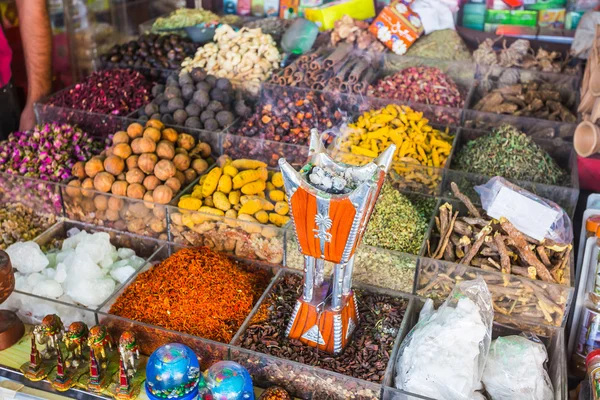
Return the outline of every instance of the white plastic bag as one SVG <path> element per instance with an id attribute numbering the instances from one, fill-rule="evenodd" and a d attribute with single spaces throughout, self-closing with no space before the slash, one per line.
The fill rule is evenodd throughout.
<path id="1" fill-rule="evenodd" d="M 491 295 L 484 280 L 480 277 L 474 280 L 458 283 L 444 303 L 437 311 L 433 312 L 426 306 L 420 320 L 403 341 L 397 363 L 396 387 L 413 393 L 438 399 L 454 400 L 483 399 L 482 395 L 476 391 L 481 389 L 481 379 L 491 340 L 493 317 L 493 309 Z"/>
<path id="2" fill-rule="evenodd" d="M 410 6 L 413 11 L 418 14 L 424 29 L 426 35 L 434 31 L 448 29 L 454 30 L 455 28 L 453 13 L 447 2 L 438 0 L 415 0 Z"/>
<path id="3" fill-rule="evenodd" d="M 485 184 L 473 188 L 480 196 L 482 207 L 492 218 L 498 219 L 502 217 L 506 218 L 521 232 L 537 240 L 546 238 L 561 244 L 571 244 L 573 240 L 573 232 L 570 218 L 560 206 L 550 200 L 544 199 L 517 186 L 500 177 L 494 177 Z"/>
<path id="4" fill-rule="evenodd" d="M 488 394 L 492 400 L 552 400 L 554 396 L 552 384 L 544 365 L 548 357 L 545 346 L 535 337 L 531 339 L 518 335 L 497 338 L 492 342 L 482 378 L 483 383 Z"/>

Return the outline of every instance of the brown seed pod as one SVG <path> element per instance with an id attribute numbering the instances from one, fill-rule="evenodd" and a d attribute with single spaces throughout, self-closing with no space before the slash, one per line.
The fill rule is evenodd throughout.
<path id="1" fill-rule="evenodd" d="M 173 191 L 168 186 L 164 185 L 159 185 L 161 186 L 156 187 L 153 193 L 154 202 L 161 204 L 167 204 L 172 200 L 173 196 Z"/>
<path id="2" fill-rule="evenodd" d="M 162 159 L 172 160 L 175 155 L 175 149 L 174 145 L 170 141 L 164 140 L 163 140 L 158 143 L 156 150 L 156 153 L 159 158 Z"/>
<path id="3" fill-rule="evenodd" d="M 94 189 L 94 183 L 92 178 L 86 178 L 81 184 L 82 191 L 81 192 L 84 197 L 92 198 L 95 194 L 93 191 Z"/>
<path id="4" fill-rule="evenodd" d="M 181 188 L 181 182 L 175 177 L 171 177 L 165 181 L 165 185 L 169 187 L 173 192 L 175 194 L 179 192 Z"/>
<path id="5" fill-rule="evenodd" d="M 116 176 L 123 172 L 123 171 L 125 167 L 125 163 L 121 157 L 112 155 L 114 156 L 112 156 L 107 157 L 104 161 L 104 169 L 109 173 Z"/>
<path id="6" fill-rule="evenodd" d="M 161 131 L 157 129 L 152 127 L 148 127 L 144 130 L 143 135 L 144 138 L 148 138 L 150 139 L 156 143 L 160 141 L 161 137 Z"/>
<path id="7" fill-rule="evenodd" d="M 152 119 L 146 122 L 145 127 L 152 127 L 157 129 L 161 131 L 165 128 L 164 124 L 159 120 L 155 119 Z"/>
<path id="8" fill-rule="evenodd" d="M 109 197 L 108 202 L 108 208 L 111 210 L 120 211 L 123 207 L 124 203 L 123 199 L 116 197 Z"/>
<path id="9" fill-rule="evenodd" d="M 196 179 L 197 175 L 196 171 L 190 168 L 184 171 L 185 180 L 185 184 L 188 184 L 192 182 Z"/>
<path id="10" fill-rule="evenodd" d="M 127 129 L 127 133 L 130 138 L 133 139 L 137 138 L 142 136 L 143 132 L 144 129 L 142 125 L 136 122 L 129 125 Z"/>
<path id="11" fill-rule="evenodd" d="M 146 189 L 150 191 L 155 189 L 155 188 L 161 184 L 161 182 L 156 176 L 152 175 L 148 175 L 143 181 L 143 185 Z"/>
<path id="12" fill-rule="evenodd" d="M 79 161 L 73 165 L 72 172 L 71 170 L 72 176 L 73 176 L 79 179 L 83 179 L 87 176 L 85 170 L 85 163 L 81 161 Z"/>
<path id="13" fill-rule="evenodd" d="M 168 160 L 160 160 L 156 165 L 154 171 L 154 175 L 163 182 L 170 178 L 174 176 L 176 172 L 176 168 L 172 162 Z"/>
<path id="14" fill-rule="evenodd" d="M 146 189 L 139 183 L 133 183 L 135 184 L 130 184 L 127 189 L 127 197 L 138 199 L 142 199 L 146 191 Z"/>
<path id="15" fill-rule="evenodd" d="M 95 176 L 93 181 L 95 189 L 101 192 L 108 193 L 111 189 L 112 185 L 115 180 L 115 176 L 107 172 L 100 172 Z"/>
<path id="16" fill-rule="evenodd" d="M 138 168 L 142 170 L 144 173 L 148 174 L 152 174 L 155 166 L 158 161 L 158 158 L 156 154 L 152 153 L 145 153 L 141 155 L 140 156 L 138 163 Z"/>
<path id="17" fill-rule="evenodd" d="M 161 131 L 161 138 L 162 140 L 166 140 L 172 143 L 176 143 L 179 134 L 172 128 L 167 128 Z"/>
<path id="18" fill-rule="evenodd" d="M 191 150 L 195 145 L 195 139 L 190 135 L 185 133 L 181 133 L 178 137 L 177 142 L 177 147 L 181 147 L 187 150 Z"/>
<path id="19" fill-rule="evenodd" d="M 112 154 L 120 157 L 125 160 L 126 159 L 132 154 L 132 150 L 128 143 L 120 143 L 112 147 Z"/>
<path id="20" fill-rule="evenodd" d="M 191 164 L 191 168 L 195 170 L 198 175 L 200 175 L 204 173 L 208 168 L 208 163 L 206 160 L 199 158 L 193 160 Z"/>
<path id="21" fill-rule="evenodd" d="M 173 159 L 173 163 L 175 166 L 177 170 L 184 171 L 190 167 L 191 160 L 190 160 L 189 156 L 188 156 L 184 154 L 177 154 Z"/>
<path id="22" fill-rule="evenodd" d="M 100 211 L 104 211 L 107 210 L 108 206 L 108 197 L 103 195 L 98 195 L 94 197 L 94 204 L 96 209 Z"/>
<path id="23" fill-rule="evenodd" d="M 151 153 L 155 152 L 156 148 L 156 143 L 152 140 L 146 137 L 140 137 L 142 138 L 137 138 L 132 141 L 131 146 L 133 153 L 138 154 L 147 153 Z"/>
<path id="24" fill-rule="evenodd" d="M 111 191 L 114 195 L 122 196 L 126 196 L 127 187 L 129 186 L 128 182 L 120 180 L 117 180 L 112 184 Z"/>
<path id="25" fill-rule="evenodd" d="M 138 165 L 139 155 L 133 155 L 129 157 L 126 160 L 127 169 L 130 170 L 138 167 Z"/>
<path id="26" fill-rule="evenodd" d="M 68 197 L 74 198 L 78 198 L 81 197 L 81 190 L 79 189 L 81 186 L 81 181 L 75 179 L 71 181 L 70 181 L 67 186 L 65 190 Z"/>
<path id="27" fill-rule="evenodd" d="M 139 183 L 140 184 L 142 183 L 146 175 L 138 168 L 133 168 L 135 169 L 129 170 L 126 174 L 126 179 L 129 184 Z"/>
<path id="28" fill-rule="evenodd" d="M 112 140 L 112 144 L 113 146 L 120 143 L 129 143 L 130 138 L 127 132 L 123 131 L 117 131 L 113 136 Z"/>
<path id="29" fill-rule="evenodd" d="M 93 158 L 86 162 L 84 169 L 87 176 L 91 178 L 93 178 L 99 173 L 104 171 L 103 161 L 101 158 L 97 157 L 93 157 Z"/>

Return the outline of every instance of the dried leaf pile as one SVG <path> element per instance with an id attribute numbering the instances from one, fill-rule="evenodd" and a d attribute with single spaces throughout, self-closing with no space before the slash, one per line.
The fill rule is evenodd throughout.
<path id="1" fill-rule="evenodd" d="M 466 45 L 458 33 L 452 29 L 445 29 L 432 32 L 419 38 L 407 51 L 406 56 L 417 57 L 440 60 L 459 61 L 471 61 L 472 57 L 470 52 Z"/>
<path id="2" fill-rule="evenodd" d="M 473 54 L 475 62 L 486 65 L 498 65 L 505 68 L 516 67 L 547 72 L 552 72 L 559 73 L 566 69 L 566 63 L 559 52 L 553 51 L 550 52 L 542 48 L 538 49 L 537 53 L 532 49 L 528 40 L 520 39 L 515 41 L 508 47 L 506 47 L 506 42 L 503 43 L 503 49 L 496 51 L 493 47 L 496 41 L 488 38 L 480 44 L 478 48 Z"/>
<path id="3" fill-rule="evenodd" d="M 522 276 L 535 280 L 570 285 L 570 257 L 573 246 L 554 243 L 546 239 L 538 241 L 525 235 L 516 229 L 513 224 L 504 218 L 497 220 L 490 217 L 482 210 L 476 208 L 467 197 L 460 192 L 456 184 L 451 183 L 454 195 L 464 203 L 470 215 L 459 217 L 459 212 L 453 210 L 452 204 L 446 203 L 441 206 L 435 220 L 439 239 L 435 247 L 428 240 L 428 252 L 430 257 L 480 268 L 484 270 L 493 271 Z"/>
<path id="4" fill-rule="evenodd" d="M 473 108 L 478 111 L 518 116 L 531 117 L 553 121 L 569 122 L 570 123 L 576 122 L 576 116 L 566 107 L 561 102 L 561 93 L 552 85 L 548 83 L 529 82 L 524 84 L 514 84 L 494 89 L 485 95 Z"/>
<path id="5" fill-rule="evenodd" d="M 468 142 L 457 155 L 454 167 L 459 170 L 491 176 L 501 176 L 508 179 L 520 180 L 551 185 L 559 185 L 565 183 L 568 179 L 566 172 L 560 168 L 551 156 L 547 153 L 529 137 L 511 125 L 505 125 L 494 130 L 489 134 Z"/>

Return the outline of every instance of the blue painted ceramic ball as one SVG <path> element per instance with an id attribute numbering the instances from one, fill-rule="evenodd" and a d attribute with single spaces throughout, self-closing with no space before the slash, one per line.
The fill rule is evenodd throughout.
<path id="1" fill-rule="evenodd" d="M 185 400 L 194 399 L 198 394 L 198 385 L 200 377 L 198 360 L 193 351 L 185 345 L 173 343 L 162 346 L 152 353 L 148 361 L 146 369 L 146 391 L 150 399 L 178 399 Z"/>
<path id="2" fill-rule="evenodd" d="M 254 400 L 254 394 L 252 380 L 251 376 L 245 368 L 235 362 L 229 361 L 221 361 L 210 367 L 206 373 L 206 384 L 211 393 L 214 400 Z"/>

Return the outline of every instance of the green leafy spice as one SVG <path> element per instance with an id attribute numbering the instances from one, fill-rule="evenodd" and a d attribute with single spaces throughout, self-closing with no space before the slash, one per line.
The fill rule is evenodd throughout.
<path id="1" fill-rule="evenodd" d="M 434 207 L 433 198 L 429 201 L 421 200 L 413 202 L 394 188 L 391 184 L 384 184 L 370 221 L 363 239 L 364 244 L 412 254 L 419 254 L 428 226 L 430 216 Z"/>
<path id="2" fill-rule="evenodd" d="M 457 155 L 455 167 L 460 170 L 491 176 L 499 176 L 509 179 L 526 181 L 551 185 L 561 185 L 568 181 L 568 176 L 546 152 L 529 137 L 510 125 L 504 125 L 490 134 L 469 142 L 465 145 Z"/>

